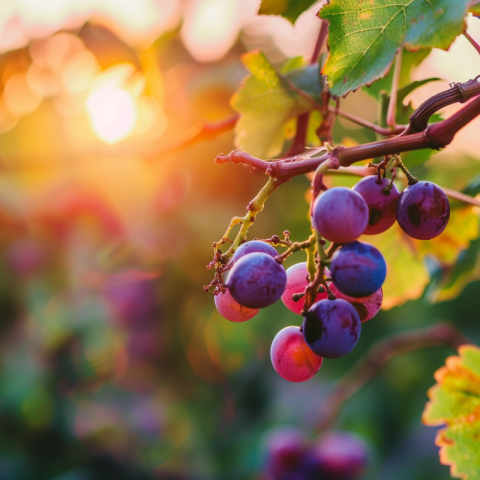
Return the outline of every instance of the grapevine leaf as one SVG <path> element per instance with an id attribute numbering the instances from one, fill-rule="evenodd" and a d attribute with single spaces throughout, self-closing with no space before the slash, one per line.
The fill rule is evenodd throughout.
<path id="1" fill-rule="evenodd" d="M 418 251 L 417 247 L 413 240 L 405 234 L 397 224 L 396 224 L 387 231 L 379 235 L 364 236 L 361 240 L 372 244 L 378 248 L 382 253 L 387 264 L 387 275 L 383 287 L 384 298 L 382 308 L 388 309 L 406 302 L 420 297 L 429 281 L 429 275 L 422 256 Z"/>
<path id="2" fill-rule="evenodd" d="M 411 83 L 411 72 L 413 68 L 418 66 L 430 54 L 431 50 L 429 49 L 425 49 L 412 52 L 404 48 L 402 53 L 401 72 L 399 82 L 399 87 L 401 88 Z M 390 69 L 387 75 L 382 78 L 363 88 L 364 91 L 379 101 L 381 98 L 381 93 L 384 92 L 390 94 L 393 80 L 393 69 Z"/>
<path id="3" fill-rule="evenodd" d="M 468 8 L 469 0 L 458 0 L 454 2 L 450 0 L 371 0 L 367 2 L 354 0 L 332 0 L 319 11 L 319 17 L 330 23 L 329 40 L 330 53 L 322 73 L 327 74 L 330 91 L 335 96 L 343 96 L 386 75 L 398 50 L 404 45 L 411 50 L 436 47 L 447 50 L 455 38 L 463 32 Z"/>
<path id="4" fill-rule="evenodd" d="M 480 16 L 480 4 L 476 4 L 478 5 L 471 6 L 469 11 L 473 13 L 476 16 Z"/>
<path id="5" fill-rule="evenodd" d="M 436 443 L 440 448 L 440 463 L 451 466 L 451 476 L 465 480 L 480 479 L 480 458 L 478 454 L 479 448 L 480 426 L 480 349 L 472 345 L 464 345 L 459 348 L 459 356 L 454 356 L 447 358 L 446 365 L 438 370 L 435 374 L 436 385 L 427 392 L 430 400 L 427 404 L 423 413 L 423 423 L 430 426 L 447 425 L 437 434 Z"/>
<path id="6" fill-rule="evenodd" d="M 465 188 L 463 191 L 463 193 L 473 197 L 479 194 L 480 192 L 480 174 L 479 174 L 475 176 Z"/>
<path id="7" fill-rule="evenodd" d="M 235 130 L 237 146 L 255 156 L 262 158 L 271 158 L 281 153 L 285 139 L 285 128 L 289 121 L 300 114 L 310 111 L 311 107 L 310 103 L 291 88 L 287 79 L 297 87 L 305 91 L 314 98 L 318 99 L 321 91 L 318 69 L 316 65 L 288 72 L 285 76 L 280 75 L 261 52 L 253 52 L 242 56 L 243 62 L 252 75 L 247 77 L 240 89 L 232 98 L 231 102 L 232 108 L 240 114 Z"/>
<path id="8" fill-rule="evenodd" d="M 469 247 L 461 252 L 454 264 L 445 267 L 439 266 L 437 277 L 429 286 L 427 292 L 427 298 L 432 302 L 449 300 L 457 297 L 468 283 L 480 278 L 480 239 L 473 240 Z"/>
<path id="9" fill-rule="evenodd" d="M 262 15 L 281 15 L 293 24 L 300 15 L 318 0 L 262 0 L 260 8 L 258 13 Z"/>

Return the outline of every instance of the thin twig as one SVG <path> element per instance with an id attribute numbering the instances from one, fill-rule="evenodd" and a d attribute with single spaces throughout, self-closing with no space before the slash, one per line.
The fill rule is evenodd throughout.
<path id="1" fill-rule="evenodd" d="M 467 31 L 464 31 L 463 34 L 477 51 L 480 55 L 480 44 L 479 44 L 469 35 Z"/>
<path id="2" fill-rule="evenodd" d="M 356 116 L 348 112 L 343 111 L 339 109 L 338 112 L 335 108 L 337 107 L 329 106 L 329 111 L 333 113 L 337 112 L 337 113 L 340 116 L 352 122 L 369 129 L 383 136 L 393 136 L 398 135 L 404 131 L 407 127 L 407 125 L 399 125 L 392 129 L 390 128 L 381 127 L 373 123 Z"/>
<path id="3" fill-rule="evenodd" d="M 319 419 L 316 427 L 318 431 L 330 428 L 341 410 L 343 404 L 371 379 L 379 374 L 389 360 L 399 355 L 422 349 L 440 345 L 448 345 L 456 350 L 460 345 L 472 343 L 464 335 L 453 326 L 443 323 L 430 327 L 396 334 L 381 340 L 372 346 L 365 356 L 352 367 L 337 383 L 333 391 L 324 401 L 319 410 Z"/>
<path id="4" fill-rule="evenodd" d="M 388 125 L 392 130 L 396 128 L 396 108 L 398 92 L 401 74 L 402 56 L 403 49 L 401 49 L 396 57 L 394 70 L 393 75 L 393 79 L 386 121 Z"/>

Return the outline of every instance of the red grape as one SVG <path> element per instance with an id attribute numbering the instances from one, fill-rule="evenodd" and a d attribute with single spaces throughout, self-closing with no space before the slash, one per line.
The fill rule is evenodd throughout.
<path id="1" fill-rule="evenodd" d="M 384 232 L 394 224 L 396 220 L 395 210 L 397 201 L 400 195 L 394 183 L 387 195 L 384 190 L 390 183 L 388 179 L 384 178 L 377 184 L 377 176 L 369 176 L 359 181 L 352 189 L 360 194 L 364 198 L 369 210 L 369 219 L 367 227 L 363 233 L 369 235 L 378 234 Z"/>
<path id="2" fill-rule="evenodd" d="M 324 359 L 315 353 L 309 348 L 299 327 L 293 326 L 285 328 L 278 332 L 273 341 L 271 347 L 270 355 L 273 366 L 277 373 L 283 378 L 292 382 L 302 382 L 307 380 L 314 376 L 320 368 Z"/>
<path id="3" fill-rule="evenodd" d="M 249 308 L 241 305 L 233 299 L 228 289 L 227 289 L 225 293 L 220 293 L 214 296 L 215 305 L 219 313 L 225 318 L 233 322 L 243 322 L 249 320 L 258 314 L 259 309 Z"/>
<path id="4" fill-rule="evenodd" d="M 362 323 L 372 319 L 377 314 L 381 307 L 383 300 L 383 292 L 381 288 L 372 294 L 365 297 L 353 297 L 343 294 L 332 281 L 329 285 L 332 292 L 336 297 L 347 301 L 356 309 Z"/>
<path id="5" fill-rule="evenodd" d="M 306 287 L 309 283 L 309 275 L 307 269 L 306 262 L 301 262 L 290 267 L 286 270 L 287 278 L 287 284 L 284 292 L 281 298 L 286 307 L 296 314 L 301 314 L 304 303 L 303 299 L 301 299 L 296 302 L 292 299 L 292 294 L 300 294 L 304 292 Z M 328 297 L 326 293 L 319 293 L 314 301 L 316 302 Z M 325 273 L 329 276 L 329 271 Z"/>

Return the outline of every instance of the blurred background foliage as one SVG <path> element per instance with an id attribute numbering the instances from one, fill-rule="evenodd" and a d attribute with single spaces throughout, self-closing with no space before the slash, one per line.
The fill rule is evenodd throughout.
<path id="1" fill-rule="evenodd" d="M 253 0 L 95 0 L 4 0 L 0 8 L 0 409 L 0 480 L 260 479 L 265 456 L 264 438 L 275 425 L 295 425 L 314 438 L 312 427 L 322 400 L 333 384 L 378 338 L 399 331 L 449 320 L 476 343 L 480 342 L 479 318 L 478 217 L 474 209 L 464 209 L 444 241 L 416 247 L 401 244 L 393 232 L 382 249 L 389 262 L 390 300 L 374 320 L 366 324 L 358 347 L 346 358 L 326 362 L 317 376 L 305 384 L 289 384 L 275 374 L 269 360 L 270 343 L 278 329 L 301 322 L 280 303 L 262 311 L 251 323 L 231 324 L 216 312 L 211 296 L 202 291 L 212 275 L 205 267 L 211 258 L 211 243 L 222 235 L 231 217 L 240 214 L 265 181 L 264 175 L 231 165 L 216 167 L 212 159 L 235 146 L 232 130 L 200 142 L 191 141 L 204 125 L 229 120 L 234 114 L 229 102 L 247 71 L 240 61 L 240 54 L 260 47 L 273 65 L 280 66 L 287 58 L 311 55 L 318 30 L 317 3 L 293 24 L 277 16 L 256 16 L 260 2 Z M 433 429 L 419 425 L 433 373 L 453 351 L 439 347 L 396 358 L 387 365 L 383 373 L 346 404 L 336 426 L 361 434 L 372 448 L 372 463 L 365 479 L 449 479 L 448 469 L 439 465 Z M 414 169 L 413 173 L 448 187 L 479 194 L 473 178 L 478 171 L 478 121 L 464 131 L 450 148 Z M 261 239 L 288 229 L 295 241 L 308 237 L 308 178 L 299 176 L 286 184 L 270 200 L 251 232 Z M 433 52 L 413 72 L 415 78 L 440 77 L 445 81 L 424 85 L 411 96 L 414 106 L 452 81 L 467 81 L 478 63 L 463 40 L 459 38 L 445 63 L 445 52 Z M 378 105 L 361 90 L 341 103 L 344 109 L 373 121 L 378 115 Z M 341 119 L 334 130 L 336 143 L 373 141 L 372 133 Z M 348 185 L 353 179 L 338 177 L 329 181 Z M 286 149 L 293 134 L 285 129 Z M 299 253 L 287 265 L 304 259 Z M 472 35 L 480 33 L 472 21 Z"/>

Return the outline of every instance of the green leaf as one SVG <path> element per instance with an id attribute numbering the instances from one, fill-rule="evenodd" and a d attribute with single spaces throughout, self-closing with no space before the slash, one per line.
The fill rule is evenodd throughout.
<path id="1" fill-rule="evenodd" d="M 480 174 L 477 174 L 465 188 L 463 191 L 464 194 L 474 197 L 480 193 Z"/>
<path id="2" fill-rule="evenodd" d="M 247 77 L 240 89 L 232 98 L 231 104 L 233 109 L 240 114 L 235 130 L 237 146 L 255 156 L 262 158 L 272 158 L 281 153 L 285 140 L 285 128 L 288 122 L 300 114 L 311 111 L 311 105 L 307 100 L 291 89 L 286 79 L 318 100 L 320 95 L 321 88 L 317 64 L 291 71 L 284 76 L 280 75 L 261 52 L 253 52 L 242 56 L 243 62 L 252 75 Z"/>
<path id="3" fill-rule="evenodd" d="M 426 57 L 431 53 L 430 49 L 419 50 L 412 52 L 404 48 L 402 55 L 402 61 L 399 87 L 401 88 L 411 83 L 411 70 L 421 64 Z M 390 95 L 393 78 L 393 69 L 390 69 L 387 75 L 374 82 L 370 85 L 363 87 L 364 91 L 379 101 L 381 98 L 381 93 L 384 92 Z"/>
<path id="4" fill-rule="evenodd" d="M 479 443 L 478 439 L 480 435 L 480 349 L 472 345 L 464 345 L 459 348 L 459 356 L 454 356 L 447 358 L 446 365 L 438 370 L 435 374 L 436 385 L 427 392 L 430 399 L 425 408 L 422 419 L 425 424 L 430 426 L 447 425 L 437 434 L 436 443 L 440 448 L 440 463 L 451 466 L 451 476 L 467 480 L 480 479 L 480 468 Z"/>
<path id="5" fill-rule="evenodd" d="M 258 13 L 265 15 L 281 15 L 293 24 L 294 24 L 297 18 L 306 10 L 316 2 L 316 0 L 262 0 L 260 8 Z"/>
<path id="6" fill-rule="evenodd" d="M 411 50 L 436 47 L 447 50 L 455 38 L 463 32 L 469 0 L 372 0 L 368 1 L 348 0 L 332 0 L 319 11 L 319 17 L 329 22 L 329 41 L 330 53 L 322 72 L 327 76 L 331 93 L 335 96 L 343 96 L 386 75 L 398 50 L 404 45 Z"/>

